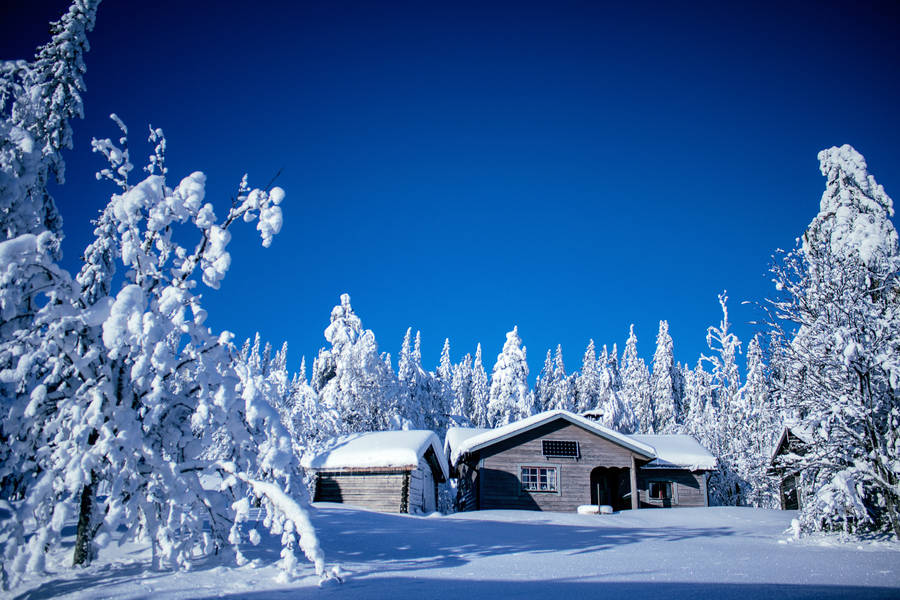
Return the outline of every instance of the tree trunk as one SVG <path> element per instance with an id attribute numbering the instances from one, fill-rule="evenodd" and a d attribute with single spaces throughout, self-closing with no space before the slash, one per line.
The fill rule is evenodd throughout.
<path id="1" fill-rule="evenodd" d="M 93 557 L 93 534 L 92 519 L 94 500 L 95 482 L 92 476 L 91 483 L 83 487 L 81 494 L 79 516 L 77 526 L 76 539 L 74 549 L 73 566 L 89 566 Z"/>

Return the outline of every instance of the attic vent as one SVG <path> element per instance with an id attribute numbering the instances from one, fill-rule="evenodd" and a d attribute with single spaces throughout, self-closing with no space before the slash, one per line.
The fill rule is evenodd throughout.
<path id="1" fill-rule="evenodd" d="M 578 447 L 578 443 L 574 441 L 542 440 L 542 455 L 549 457 L 569 457 L 576 458 L 579 456 Z"/>

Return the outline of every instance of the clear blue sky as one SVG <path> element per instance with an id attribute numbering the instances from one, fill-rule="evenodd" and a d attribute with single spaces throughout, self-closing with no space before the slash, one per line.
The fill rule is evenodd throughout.
<path id="1" fill-rule="evenodd" d="M 90 222 L 114 190 L 93 178 L 102 161 L 90 152 L 90 138 L 117 135 L 107 115 L 114 111 L 129 124 L 135 164 L 150 151 L 144 143 L 147 122 L 167 131 L 172 182 L 197 169 L 209 175 L 208 196 L 222 212 L 244 171 L 261 187 L 282 167 L 285 227 L 269 249 L 261 248 L 253 226 L 235 227 L 231 270 L 220 292 L 204 292 L 212 327 L 234 331 L 239 341 L 257 331 L 276 346 L 288 340 L 292 370 L 323 345 L 329 311 L 343 291 L 383 349 L 396 355 L 407 326 L 422 330 L 425 367 L 435 368 L 444 338 L 450 337 L 454 362 L 481 341 L 489 369 L 508 331 L 516 323 L 526 344 L 533 378 L 547 349 L 562 343 L 568 371 L 578 369 L 587 340 L 623 346 L 630 323 L 635 323 L 641 355 L 651 359 L 659 319 L 669 320 L 677 360 L 693 364 L 705 347 L 705 328 L 720 319 L 716 294 L 727 288 L 738 335 L 747 343 L 758 314 L 740 301 L 760 301 L 773 292 L 766 270 L 776 247 L 790 247 L 816 212 L 824 184 L 815 158 L 821 148 L 850 142 L 861 152 L 888 193 L 900 198 L 900 22 L 897 2 L 790 3 L 416 2 L 129 2 L 106 0 L 100 9 L 87 60 L 86 119 L 75 123 L 75 149 L 67 155 L 69 182 L 54 193 L 64 216 L 66 265 L 73 270 L 91 234 Z M 0 58 L 27 58 L 47 39 L 46 22 L 62 13 L 65 1 L 22 0 L 0 7 Z"/>

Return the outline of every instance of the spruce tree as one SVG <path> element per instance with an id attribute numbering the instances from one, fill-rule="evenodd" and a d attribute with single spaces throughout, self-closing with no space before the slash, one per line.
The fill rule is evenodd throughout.
<path id="1" fill-rule="evenodd" d="M 490 427 L 488 419 L 488 407 L 490 399 L 490 389 L 486 372 L 483 364 L 481 343 L 478 343 L 474 360 L 472 372 L 471 399 L 472 397 L 472 410 L 470 418 L 471 422 L 474 427 L 483 428 Z"/>
<path id="2" fill-rule="evenodd" d="M 580 414 L 598 407 L 600 396 L 600 373 L 595 349 L 594 341 L 590 340 L 583 357 L 582 368 L 575 381 L 575 411 Z"/>
<path id="3" fill-rule="evenodd" d="M 659 325 L 650 383 L 652 398 L 654 430 L 659 433 L 673 433 L 677 427 L 676 418 L 675 377 L 675 369 L 673 343 L 672 339 L 668 332 L 668 322 L 662 319 Z"/>
<path id="4" fill-rule="evenodd" d="M 528 415 L 522 414 L 522 409 L 528 405 L 528 385 L 527 381 L 528 369 L 526 358 L 526 350 L 523 346 L 516 327 L 506 334 L 506 341 L 502 351 L 498 357 L 492 372 L 487 413 L 487 422 L 489 427 L 499 427 L 515 421 Z"/>
<path id="5" fill-rule="evenodd" d="M 643 359 L 638 356 L 636 347 L 637 339 L 634 333 L 634 326 L 631 325 L 622 360 L 623 366 L 621 374 L 622 382 L 622 398 L 624 403 L 631 408 L 635 416 L 637 432 L 648 434 L 654 433 L 654 414 L 650 384 L 650 374 Z"/>

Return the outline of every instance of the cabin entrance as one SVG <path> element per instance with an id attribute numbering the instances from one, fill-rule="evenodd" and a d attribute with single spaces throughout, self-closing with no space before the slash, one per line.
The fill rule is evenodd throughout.
<path id="1" fill-rule="evenodd" d="M 631 509 L 629 468 L 597 467 L 590 472 L 591 505 L 610 505 L 615 511 Z"/>
<path id="2" fill-rule="evenodd" d="M 799 510 L 799 503 L 798 484 L 799 476 L 795 475 L 791 475 L 784 478 L 782 482 L 782 506 L 784 510 Z"/>

